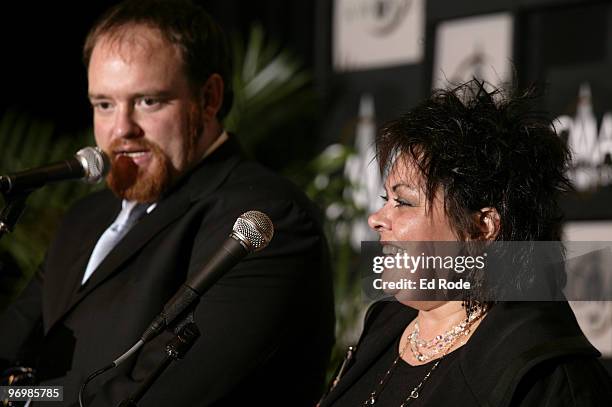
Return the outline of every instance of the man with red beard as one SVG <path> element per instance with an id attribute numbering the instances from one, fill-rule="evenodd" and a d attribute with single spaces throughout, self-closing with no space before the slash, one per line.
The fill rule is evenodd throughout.
<path id="1" fill-rule="evenodd" d="M 41 384 L 64 386 L 64 406 L 76 403 L 78 391 L 88 375 L 111 362 L 134 344 L 154 317 L 187 277 L 201 269 L 226 239 L 237 216 L 249 210 L 265 212 L 274 223 L 275 235 L 269 247 L 244 259 L 204 294 L 193 316 L 202 334 L 184 360 L 174 364 L 155 382 L 139 406 L 179 405 L 190 406 L 258 404 L 291 406 L 312 405 L 320 391 L 333 338 L 333 303 L 325 240 L 314 207 L 293 185 L 243 157 L 236 138 L 223 130 L 222 120 L 231 106 L 231 63 L 224 34 L 203 10 L 186 1 L 130 0 L 111 9 L 91 30 L 84 46 L 96 142 L 113 163 L 107 182 L 109 189 L 87 197 L 70 209 L 50 247 L 40 277 L 34 279 L 22 295 L 0 318 L 0 328 L 12 334 L 0 336 L 0 359 L 15 360 L 24 355 L 31 355 Z M 115 406 L 138 388 L 165 356 L 164 347 L 173 333 L 164 332 L 121 366 L 90 382 L 85 393 L 86 406 Z"/>

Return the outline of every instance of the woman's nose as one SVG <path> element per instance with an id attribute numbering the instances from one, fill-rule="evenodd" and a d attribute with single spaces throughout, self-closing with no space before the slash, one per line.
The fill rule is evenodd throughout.
<path id="1" fill-rule="evenodd" d="M 371 214 L 368 218 L 368 224 L 371 229 L 379 233 L 381 233 L 386 230 L 390 230 L 390 222 L 387 216 L 385 216 L 385 209 L 384 207 Z"/>

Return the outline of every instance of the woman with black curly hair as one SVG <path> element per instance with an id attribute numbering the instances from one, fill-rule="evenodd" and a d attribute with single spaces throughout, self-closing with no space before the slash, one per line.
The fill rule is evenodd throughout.
<path id="1" fill-rule="evenodd" d="M 379 301 L 368 310 L 361 339 L 320 406 L 595 406 L 612 405 L 612 381 L 598 361 L 599 354 L 583 335 L 566 301 L 511 302 L 483 296 L 484 288 L 454 300 L 418 301 L 397 292 L 395 301 Z M 399 251 L 391 242 L 439 242 L 560 241 L 561 217 L 556 198 L 570 187 L 565 174 L 570 154 L 549 120 L 533 108 L 533 91 L 505 96 L 501 90 L 486 91 L 484 83 L 471 81 L 450 90 L 439 90 L 413 110 L 385 126 L 376 138 L 377 161 L 386 180 L 383 207 L 369 217 L 369 224 L 379 235 L 388 255 Z M 518 285 L 534 281 L 527 267 L 508 280 Z"/>

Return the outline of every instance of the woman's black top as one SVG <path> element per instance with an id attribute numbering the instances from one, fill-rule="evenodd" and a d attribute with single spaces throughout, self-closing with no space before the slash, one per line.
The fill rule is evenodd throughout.
<path id="1" fill-rule="evenodd" d="M 340 398 L 336 402 L 333 406 L 342 407 L 355 407 L 362 406 L 374 390 L 377 394 L 375 406 L 388 407 L 398 407 L 405 401 L 412 391 L 425 377 L 435 364 L 435 360 L 419 366 L 412 366 L 400 358 L 395 368 L 387 379 L 387 382 L 381 392 L 379 383 L 391 366 L 399 353 L 399 343 L 399 337 L 362 377 Z M 429 395 L 435 391 L 443 391 L 458 392 L 463 389 L 450 389 L 446 386 L 448 382 L 448 375 L 457 374 L 457 356 L 464 348 L 460 348 L 442 358 L 435 369 L 421 387 L 418 398 L 410 400 L 407 406 L 424 406 Z M 451 381 L 451 385 L 459 383 Z M 440 388 L 444 383 L 444 389 Z"/>
<path id="2" fill-rule="evenodd" d="M 567 302 L 509 302 L 495 304 L 465 345 L 445 357 L 424 384 L 417 399 L 411 400 L 407 407 L 423 406 L 482 407 L 539 407 L 544 405 L 559 407 L 589 407 L 612 406 L 612 380 L 597 359 L 600 354 L 584 337 Z M 399 362 L 383 391 L 378 391 L 378 384 L 398 354 L 398 341 L 405 328 L 416 316 L 416 311 L 396 302 L 388 301 L 374 304 L 368 313 L 356 351 L 348 363 L 341 378 L 321 402 L 321 407 L 362 407 L 372 391 L 376 390 L 380 395 L 376 406 L 399 407 L 412 390 L 425 376 L 431 367 L 431 363 L 415 367 Z"/>

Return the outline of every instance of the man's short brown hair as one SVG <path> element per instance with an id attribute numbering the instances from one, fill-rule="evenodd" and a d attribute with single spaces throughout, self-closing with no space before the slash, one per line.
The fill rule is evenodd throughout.
<path id="1" fill-rule="evenodd" d="M 104 36 L 120 35 L 123 30 L 131 25 L 142 25 L 158 30 L 166 41 L 178 47 L 182 55 L 187 77 L 194 88 L 199 89 L 204 85 L 211 74 L 216 73 L 220 75 L 224 82 L 224 97 L 223 104 L 217 115 L 218 119 L 222 120 L 229 112 L 233 101 L 232 78 L 232 67 L 231 54 L 226 36 L 220 27 L 203 8 L 194 4 L 188 0 L 127 0 L 111 8 L 100 18 L 87 35 L 83 49 L 83 59 L 86 67 L 88 67 L 93 50 L 99 39 Z"/>

